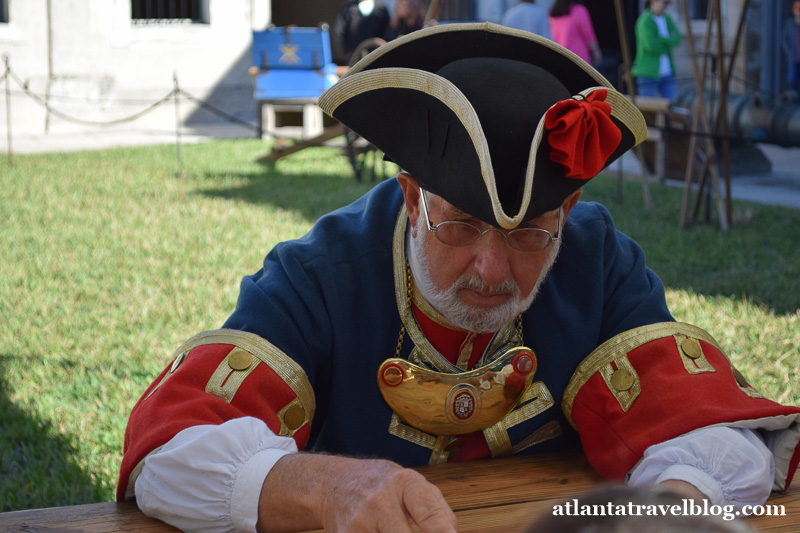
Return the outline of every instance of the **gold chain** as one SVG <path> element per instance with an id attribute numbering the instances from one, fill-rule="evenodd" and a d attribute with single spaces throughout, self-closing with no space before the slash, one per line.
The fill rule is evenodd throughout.
<path id="1" fill-rule="evenodd" d="M 409 263 L 406 261 L 406 297 L 407 303 L 406 310 L 406 314 L 411 313 L 411 299 L 413 280 Z M 401 326 L 396 346 L 395 357 L 399 359 L 406 331 L 406 317 L 401 317 Z"/>

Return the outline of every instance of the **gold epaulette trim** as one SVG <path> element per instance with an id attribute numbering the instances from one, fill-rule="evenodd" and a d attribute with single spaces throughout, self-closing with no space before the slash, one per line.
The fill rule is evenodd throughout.
<path id="1" fill-rule="evenodd" d="M 708 342 L 725 355 L 716 340 L 706 331 L 690 324 L 675 322 L 664 322 L 644 326 L 624 332 L 608 340 L 589 354 L 577 368 L 565 390 L 562 402 L 562 409 L 570 424 L 575 427 L 571 414 L 574 401 L 580 389 L 595 373 L 600 373 L 610 390 L 616 397 L 624 411 L 628 410 L 641 391 L 638 376 L 628 360 L 627 354 L 636 348 L 654 340 L 670 336 L 675 338 L 677 343 L 681 339 L 696 339 Z M 697 370 L 692 372 L 685 361 L 686 357 L 679 343 L 678 351 L 689 373 L 713 372 L 714 370 L 703 357 Z M 626 382 L 623 386 L 613 383 L 617 372 L 617 377 Z"/>
<path id="2" fill-rule="evenodd" d="M 292 390 L 297 398 L 282 411 L 284 417 L 279 416 L 282 425 L 280 435 L 290 435 L 297 429 L 312 420 L 315 412 L 315 398 L 313 389 L 302 367 L 270 342 L 253 333 L 230 329 L 220 329 L 199 333 L 182 344 L 175 352 L 175 361 L 167 375 L 153 392 L 179 367 L 191 350 L 200 346 L 212 344 L 225 344 L 235 346 L 221 362 L 207 383 L 206 392 L 213 394 L 230 403 L 242 383 L 257 367 L 258 362 L 262 362 L 272 369 Z M 297 416 L 302 412 L 296 408 L 302 409 L 303 417 Z M 283 419 L 289 417 L 288 423 Z"/>

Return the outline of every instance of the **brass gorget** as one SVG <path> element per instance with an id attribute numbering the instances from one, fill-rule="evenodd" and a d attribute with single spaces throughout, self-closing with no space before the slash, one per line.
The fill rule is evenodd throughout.
<path id="1" fill-rule="evenodd" d="M 402 208 L 397 224 L 394 239 L 395 284 L 398 308 L 403 324 L 400 331 L 395 356 L 381 363 L 377 376 L 378 384 L 385 401 L 404 422 L 420 430 L 436 435 L 458 435 L 486 429 L 503 419 L 516 405 L 532 381 L 537 365 L 535 354 L 531 349 L 520 345 L 522 338 L 519 324 L 509 323 L 496 334 L 478 368 L 467 371 L 452 364 L 430 344 L 417 324 L 411 308 L 412 281 L 405 255 L 406 210 Z M 408 359 L 399 358 L 403 340 L 407 333 L 415 345 Z"/>

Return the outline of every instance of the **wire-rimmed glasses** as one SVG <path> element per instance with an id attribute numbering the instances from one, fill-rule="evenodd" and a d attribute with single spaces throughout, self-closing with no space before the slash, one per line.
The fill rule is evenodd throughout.
<path id="1" fill-rule="evenodd" d="M 508 245 L 513 249 L 524 252 L 535 252 L 544 250 L 554 241 L 560 240 L 560 231 L 562 216 L 562 207 L 558 211 L 558 220 L 559 236 L 553 236 L 549 231 L 539 228 L 518 228 L 510 230 L 505 230 L 491 226 L 487 229 L 483 230 L 471 223 L 451 220 L 442 222 L 433 226 L 430 221 L 425 195 L 426 191 L 420 190 L 428 230 L 434 233 L 439 241 L 447 245 L 458 247 L 469 246 L 478 242 L 483 235 L 491 231 L 497 231 L 504 236 Z"/>

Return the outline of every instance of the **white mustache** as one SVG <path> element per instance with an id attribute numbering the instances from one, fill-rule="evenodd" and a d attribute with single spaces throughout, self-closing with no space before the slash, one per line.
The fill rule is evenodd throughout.
<path id="1" fill-rule="evenodd" d="M 479 277 L 474 277 L 463 275 L 454 282 L 451 286 L 450 290 L 458 290 L 467 289 L 499 294 L 506 294 L 515 297 L 519 296 L 521 291 L 518 285 L 511 280 L 506 280 L 499 285 L 488 285 Z"/>

